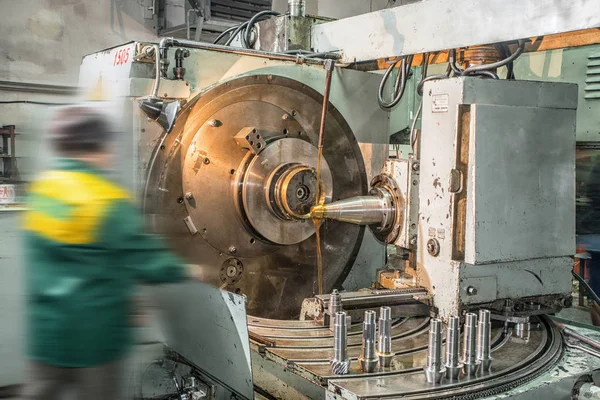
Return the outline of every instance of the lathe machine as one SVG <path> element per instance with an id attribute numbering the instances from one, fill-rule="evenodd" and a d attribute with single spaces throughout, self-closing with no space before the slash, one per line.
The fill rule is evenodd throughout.
<path id="1" fill-rule="evenodd" d="M 120 140 L 119 177 L 138 193 L 152 230 L 165 236 L 174 250 L 200 269 L 208 285 L 188 283 L 156 291 L 164 313 L 169 367 L 177 383 L 170 394 L 165 383 L 162 398 L 327 398 L 332 399 L 459 398 L 551 396 L 555 398 L 595 396 L 594 372 L 600 365 L 595 342 L 581 336 L 582 329 L 558 325 L 546 316 L 572 305 L 571 276 L 575 246 L 575 127 L 579 94 L 576 84 L 514 80 L 513 63 L 523 51 L 535 51 L 529 38 L 600 27 L 592 0 L 569 4 L 547 1 L 489 1 L 486 9 L 461 0 L 448 9 L 441 0 L 432 0 L 334 22 L 305 15 L 302 1 L 290 1 L 290 12 L 233 30 L 226 46 L 165 37 L 159 44 L 133 42 L 87 56 L 83 59 L 80 82 L 88 94 L 105 99 L 125 120 Z M 408 132 L 402 153 L 390 153 L 389 139 L 403 128 Z M 427 67 L 445 61 L 446 72 L 428 76 Z M 501 21 L 507 26 L 486 29 L 485 21 Z"/>

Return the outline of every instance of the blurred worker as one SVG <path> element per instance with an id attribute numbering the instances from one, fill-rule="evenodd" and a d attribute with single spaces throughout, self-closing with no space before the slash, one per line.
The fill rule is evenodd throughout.
<path id="1" fill-rule="evenodd" d="M 166 249 L 159 238 L 143 233 L 143 216 L 135 209 L 130 193 L 105 177 L 104 171 L 111 166 L 109 123 L 100 113 L 90 108 L 80 106 L 66 108 L 58 112 L 51 126 L 51 142 L 58 156 L 52 169 L 43 173 L 31 187 L 30 208 L 25 217 L 25 248 L 27 272 L 29 356 L 31 376 L 24 389 L 25 399 L 61 399 L 66 389 L 76 389 L 76 399 L 119 399 L 121 363 L 132 341 L 129 317 L 131 306 L 130 299 L 136 282 L 161 283 L 181 281 L 187 274 L 185 265 Z"/>
<path id="2" fill-rule="evenodd" d="M 590 256 L 590 259 L 586 261 L 589 268 L 590 278 L 589 285 L 596 294 L 600 294 L 600 163 L 596 163 L 592 168 L 588 179 L 585 186 L 585 192 L 588 202 L 587 210 L 581 220 L 578 233 L 578 244 L 583 246 Z M 590 313 L 593 325 L 600 326 L 600 305 L 595 302 L 590 302 Z M 581 274 L 584 275 L 584 270 Z"/>

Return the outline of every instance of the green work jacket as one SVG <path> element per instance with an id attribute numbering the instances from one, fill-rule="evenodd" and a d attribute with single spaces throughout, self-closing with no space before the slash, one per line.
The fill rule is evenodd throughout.
<path id="1" fill-rule="evenodd" d="M 29 355 L 32 360 L 63 367 L 90 367 L 122 359 L 132 341 L 130 325 L 131 297 L 136 282 L 151 283 L 175 282 L 184 279 L 185 269 L 181 261 L 166 249 L 159 238 L 143 233 L 143 218 L 134 205 L 127 191 L 108 180 L 103 174 L 86 163 L 71 159 L 57 159 L 56 168 L 46 172 L 31 185 L 29 210 L 24 214 L 25 242 Z"/>

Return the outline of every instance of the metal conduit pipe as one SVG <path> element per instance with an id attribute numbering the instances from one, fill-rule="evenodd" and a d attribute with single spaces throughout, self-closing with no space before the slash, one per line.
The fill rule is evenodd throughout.
<path id="1" fill-rule="evenodd" d="M 214 51 L 242 55 L 268 58 L 272 60 L 284 61 L 297 63 L 300 60 L 303 64 L 322 65 L 326 60 L 310 57 L 303 57 L 300 59 L 295 56 L 268 52 L 251 49 L 234 48 L 227 46 L 205 43 L 182 39 L 171 38 L 162 38 L 159 45 L 153 45 L 154 51 L 158 56 L 155 61 L 156 65 L 156 74 L 152 96 L 154 98 L 158 98 L 158 94 L 161 76 L 161 60 L 165 60 L 168 67 L 168 48 L 176 46 L 204 50 Z"/>

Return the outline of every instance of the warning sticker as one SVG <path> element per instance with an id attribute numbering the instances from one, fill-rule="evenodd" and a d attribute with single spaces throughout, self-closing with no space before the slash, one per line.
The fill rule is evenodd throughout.
<path id="1" fill-rule="evenodd" d="M 449 98 L 448 94 L 440 94 L 438 95 L 434 95 L 433 98 L 432 108 L 432 112 L 437 113 L 443 113 L 448 111 L 449 105 Z"/>

